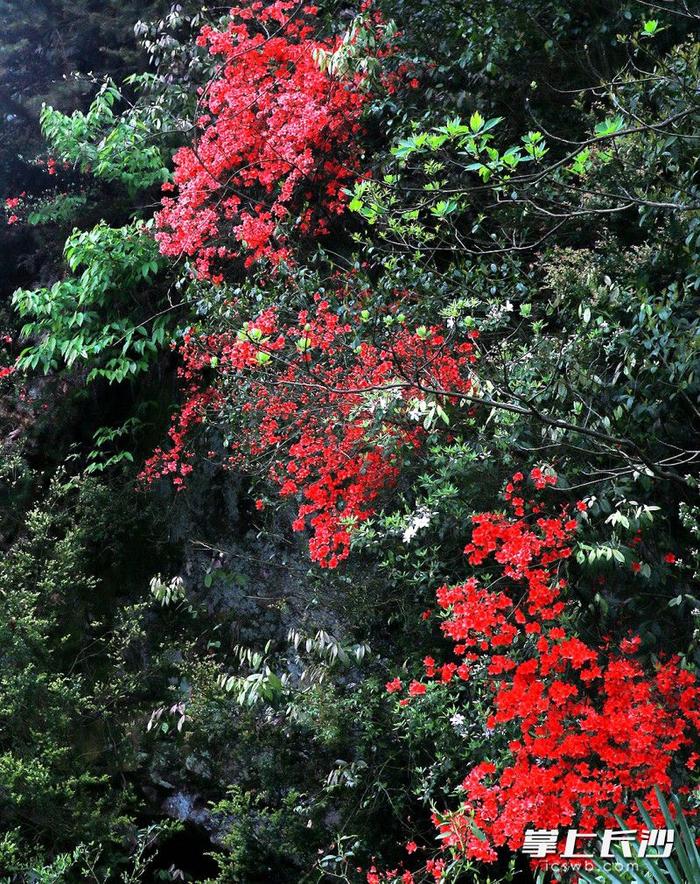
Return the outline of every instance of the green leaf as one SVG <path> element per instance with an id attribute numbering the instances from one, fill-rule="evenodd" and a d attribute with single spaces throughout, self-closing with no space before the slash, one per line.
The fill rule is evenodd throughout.
<path id="1" fill-rule="evenodd" d="M 600 137 L 609 136 L 622 130 L 624 126 L 624 119 L 620 116 L 614 117 L 616 118 L 606 120 L 596 125 L 594 131 L 596 136 Z"/>

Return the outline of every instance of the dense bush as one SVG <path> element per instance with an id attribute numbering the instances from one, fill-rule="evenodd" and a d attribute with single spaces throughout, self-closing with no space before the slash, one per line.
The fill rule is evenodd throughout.
<path id="1" fill-rule="evenodd" d="M 698 502 L 700 215 L 697 14 L 691 4 L 530 2 L 460 4 L 394 0 L 352 7 L 257 1 L 230 9 L 185 2 L 171 7 L 125 4 L 108 26 L 101 4 L 60 0 L 25 14 L 11 10 L 0 50 L 0 168 L 9 272 L 0 322 L 0 657 L 0 877 L 12 881 L 448 882 L 533 880 L 538 870 L 522 852 L 525 830 L 665 827 L 676 814 L 678 862 L 690 881 L 698 864 L 689 828 L 697 813 L 700 509 Z M 681 883 L 673 865 L 643 867 L 614 879 Z M 88 25 L 84 39 L 59 24 L 82 13 Z M 8 146 L 22 119 L 28 124 L 21 145 Z M 58 87 L 54 72 L 85 74 Z"/>

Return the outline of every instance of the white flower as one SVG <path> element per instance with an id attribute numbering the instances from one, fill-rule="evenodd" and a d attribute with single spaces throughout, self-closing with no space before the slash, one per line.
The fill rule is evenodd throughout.
<path id="1" fill-rule="evenodd" d="M 419 507 L 415 513 L 410 518 L 402 538 L 404 543 L 410 543 L 420 529 L 428 526 L 432 517 L 434 514 L 425 507 Z"/>

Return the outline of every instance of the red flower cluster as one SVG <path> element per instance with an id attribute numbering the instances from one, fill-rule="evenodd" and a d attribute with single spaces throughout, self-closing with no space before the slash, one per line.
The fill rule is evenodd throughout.
<path id="1" fill-rule="evenodd" d="M 17 197 L 9 197 L 5 199 L 4 206 L 7 216 L 7 225 L 14 225 L 20 221 L 20 217 L 17 215 L 15 210 L 19 210 L 22 205 L 22 200 L 26 195 L 25 191 Z"/>
<path id="2" fill-rule="evenodd" d="M 164 197 L 162 210 L 157 216 L 157 238 L 164 255 L 193 257 L 198 275 L 210 278 L 213 265 L 247 252 L 246 265 L 264 257 L 275 263 L 291 258 L 283 227 L 314 235 L 327 233 L 329 218 L 344 211 L 344 188 L 359 175 L 362 151 L 358 145 L 361 115 L 370 95 L 362 76 L 340 78 L 320 67 L 317 61 L 319 52 L 332 52 L 340 41 L 314 38 L 318 9 L 311 5 L 300 6 L 291 0 L 268 3 L 259 2 L 231 9 L 230 22 L 223 32 L 206 25 L 197 41 L 221 61 L 216 79 L 210 82 L 202 98 L 206 110 L 198 120 L 200 135 L 195 146 L 181 148 L 174 157 L 177 197 Z M 382 21 L 376 13 L 370 20 L 381 43 Z"/>
<path id="3" fill-rule="evenodd" d="M 0 366 L 0 380 L 10 377 L 16 372 L 16 364 L 9 364 L 4 366 Z M 7 345 L 13 345 L 13 338 L 7 334 L 0 334 L 0 344 Z M 4 346 L 1 351 L 3 356 L 5 357 Z"/>
<path id="4" fill-rule="evenodd" d="M 356 343 L 363 324 L 357 316 L 336 311 L 318 295 L 314 317 L 302 310 L 293 323 L 281 324 L 275 310 L 266 310 L 235 335 L 189 336 L 181 351 L 186 364 L 181 374 L 190 381 L 190 397 L 171 433 L 173 448 L 168 452 L 157 451 L 142 474 L 147 481 L 169 474 L 180 480 L 189 463 L 182 465 L 187 431 L 193 423 L 202 421 L 202 408 L 217 405 L 224 424 L 235 417 L 237 434 L 230 444 L 229 466 L 248 471 L 264 472 L 277 485 L 281 495 L 302 498 L 293 527 L 299 531 L 311 527 L 310 557 L 324 567 L 334 567 L 348 555 L 352 528 L 374 514 L 380 494 L 396 482 L 405 454 L 420 446 L 426 431 L 410 414 L 417 400 L 426 399 L 426 389 L 473 393 L 472 364 L 475 359 L 473 342 L 448 343 L 440 329 L 401 330 L 387 347 L 367 341 Z M 203 374 L 216 364 L 218 379 L 215 387 L 205 385 Z"/>
<path id="5" fill-rule="evenodd" d="M 499 770 L 491 761 L 478 764 L 463 781 L 464 805 L 455 813 L 434 819 L 446 846 L 472 858 L 493 861 L 500 846 L 520 850 L 525 828 L 548 829 L 575 826 L 590 832 L 615 823 L 614 814 L 641 826 L 632 798 L 639 797 L 653 810 L 656 806 L 654 786 L 669 791 L 676 759 L 700 726 L 700 688 L 694 675 L 682 668 L 678 657 L 665 661 L 650 676 L 631 655 L 638 649 L 638 638 L 622 642 L 619 654 L 610 656 L 572 634 L 563 617 L 568 604 L 560 596 L 565 584 L 556 574 L 561 563 L 568 555 L 577 524 L 564 507 L 555 517 L 544 518 L 540 503 L 527 504 L 522 474 L 516 474 L 507 492 L 514 515 L 487 513 L 474 518 L 474 531 L 465 551 L 472 566 L 497 563 L 503 571 L 498 590 L 480 586 L 475 577 L 458 586 L 438 589 L 438 603 L 447 615 L 442 627 L 466 667 L 486 670 L 494 705 L 486 726 L 508 738 L 509 759 Z M 554 483 L 533 470 L 532 479 L 537 488 Z M 427 670 L 437 673 L 432 659 Z"/>
<path id="6" fill-rule="evenodd" d="M 399 868 L 385 871 L 378 870 L 374 865 L 367 871 L 365 881 L 369 884 L 415 884 L 416 880 L 415 874 L 408 870 L 403 871 Z M 447 863 L 442 859 L 428 859 L 425 863 L 424 868 L 425 874 L 431 877 L 436 884 L 444 879 L 443 877 Z M 406 848 L 407 853 L 411 854 L 418 850 L 418 846 L 412 841 L 407 843 Z M 420 880 L 426 880 L 422 875 Z"/>
<path id="7" fill-rule="evenodd" d="M 208 407 L 219 401 L 217 391 L 211 387 L 200 391 L 195 391 L 182 407 L 173 425 L 168 432 L 172 444 L 168 451 L 158 447 L 146 463 L 140 475 L 140 480 L 148 485 L 159 478 L 168 476 L 177 490 L 184 490 L 186 478 L 194 469 L 191 462 L 195 453 L 187 446 L 192 440 L 191 435 L 195 427 L 203 423 Z"/>

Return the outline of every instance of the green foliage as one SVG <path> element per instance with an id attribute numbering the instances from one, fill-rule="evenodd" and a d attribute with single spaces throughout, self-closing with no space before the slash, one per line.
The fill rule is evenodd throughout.
<path id="1" fill-rule="evenodd" d="M 56 224 L 63 225 L 73 220 L 81 209 L 85 207 L 88 201 L 87 196 L 77 194 L 75 195 L 59 195 L 54 198 L 45 200 L 35 205 L 27 218 L 28 223 L 32 225 Z"/>
<path id="2" fill-rule="evenodd" d="M 8 228 L 6 235 L 32 238 L 13 300 L 23 348 L 16 365 L 27 375 L 21 408 L 10 375 L 0 389 L 0 873 L 9 881 L 160 880 L 190 875 L 196 881 L 362 881 L 375 856 L 378 866 L 415 868 L 433 853 L 435 831 L 428 817 L 462 801 L 459 786 L 469 766 L 480 760 L 500 761 L 508 741 L 486 729 L 488 672 L 399 708 L 384 690 L 386 681 L 419 677 L 424 654 L 446 659 L 446 643 L 433 609 L 436 588 L 469 575 L 463 548 L 474 513 L 501 508 L 503 480 L 537 462 L 556 470 L 555 502 L 586 500 L 567 571 L 569 623 L 592 640 L 642 637 L 640 653 L 651 664 L 678 652 L 690 668 L 700 648 L 698 437 L 700 221 L 697 137 L 699 50 L 682 0 L 651 21 L 644 3 L 390 0 L 398 60 L 408 65 L 396 89 L 379 89 L 366 14 L 341 25 L 341 7 L 326 7 L 329 27 L 344 33 L 334 53 L 319 53 L 317 63 L 336 74 L 366 73 L 375 92 L 361 149 L 373 176 L 359 182 L 348 199 L 351 212 L 318 247 L 297 255 L 297 266 L 261 275 L 252 267 L 215 285 L 182 278 L 171 288 L 143 203 L 167 180 L 170 151 L 189 130 L 213 60 L 193 45 L 193 34 L 224 11 L 192 4 L 165 10 L 161 22 L 138 22 L 136 31 L 154 67 L 134 75 L 107 13 L 142 14 L 144 4 L 53 4 L 56 24 L 48 27 L 42 4 L 31 22 L 17 4 L 0 4 L 7 23 L 0 59 L 1 128 L 12 147 L 44 101 L 40 122 L 52 153 L 67 164 L 58 183 L 42 177 L 28 203 L 30 229 Z M 431 395 L 400 408 L 384 391 L 368 391 L 373 436 L 395 420 L 414 422 L 426 434 L 421 450 L 408 453 L 397 483 L 353 536 L 353 556 L 338 570 L 317 572 L 295 542 L 288 512 L 258 477 L 232 477 L 227 447 L 238 431 L 225 400 L 208 426 L 205 452 L 189 487 L 173 499 L 134 492 L 134 471 L 153 446 L 163 443 L 176 374 L 163 352 L 175 336 L 174 308 L 186 309 L 192 335 L 236 333 L 231 316 L 275 306 L 282 316 L 312 309 L 344 275 L 344 298 L 339 314 L 357 309 L 365 341 L 408 327 L 426 339 L 444 324 L 447 343 L 479 330 L 474 400 Z M 693 879 L 698 858 L 684 829 L 679 852 L 664 872 L 674 884 Z M 104 69 L 110 45 L 118 48 L 112 77 L 63 80 L 80 57 Z M 63 251 L 68 270 L 62 277 L 49 247 L 56 225 L 77 224 Z M 489 871 L 449 858 L 445 881 L 487 881 Z M 62 473 L 47 483 L 56 462 L 86 465 L 80 478 Z M 93 53 L 68 21 L 90 21 Z M 189 809 L 185 834 L 162 818 Z M 512 857 L 490 879 L 518 880 Z M 171 858 L 181 838 L 188 857 L 180 874 Z M 19 349 L 11 315 L 8 366 Z M 26 170 L 37 140 L 12 167 Z M 406 840 L 420 841 L 419 859 L 405 853 Z M 299 355 L 312 348 L 308 337 L 297 341 Z M 246 390 L 224 389 L 238 403 Z"/>
<path id="3" fill-rule="evenodd" d="M 682 882 L 697 880 L 700 876 L 700 856 L 696 843 L 696 837 L 689 825 L 680 802 L 676 796 L 672 796 L 670 804 L 656 787 L 655 792 L 662 810 L 665 827 L 674 834 L 674 844 L 671 856 L 660 860 L 652 860 L 645 857 L 635 861 L 636 868 L 628 870 L 634 863 L 625 859 L 618 846 L 613 849 L 616 867 L 614 871 L 609 871 L 601 861 L 594 859 L 595 873 L 580 872 L 581 879 L 589 884 L 597 884 L 601 882 L 613 884 L 627 884 L 627 882 L 649 882 L 649 884 L 663 884 L 668 881 L 678 884 Z M 645 823 L 650 829 L 654 827 L 648 812 L 638 801 L 639 810 Z"/>
<path id="4" fill-rule="evenodd" d="M 138 222 L 119 228 L 110 228 L 104 222 L 89 231 L 75 231 L 65 245 L 65 258 L 73 275 L 46 288 L 33 291 L 18 290 L 12 298 L 20 317 L 27 320 L 21 330 L 22 338 L 36 340 L 19 355 L 18 366 L 25 369 L 41 368 L 45 372 L 83 362 L 89 367 L 88 381 L 102 376 L 111 382 L 119 382 L 132 377 L 147 369 L 159 351 L 168 341 L 171 321 L 167 312 L 149 316 L 149 307 L 152 303 L 149 289 L 162 266 L 157 246 L 149 234 L 149 223 Z"/>
<path id="5" fill-rule="evenodd" d="M 136 417 L 131 417 L 121 425 L 117 427 L 100 427 L 93 436 L 94 447 L 87 455 L 87 465 L 84 471 L 86 475 L 103 472 L 119 464 L 134 463 L 134 458 L 130 450 L 119 448 L 111 454 L 109 453 L 110 447 L 118 447 L 113 444 L 118 443 L 125 435 L 133 435 L 142 425 L 142 421 Z"/>
<path id="6" fill-rule="evenodd" d="M 238 787 L 231 787 L 227 798 L 217 803 L 214 809 L 215 814 L 224 816 L 232 821 L 223 842 L 224 852 L 217 852 L 214 857 L 219 861 L 220 871 L 216 881 L 222 884 L 242 884 L 254 876 L 282 867 L 286 864 L 298 862 L 298 845 L 304 841 L 305 813 L 303 797 L 291 790 L 284 798 L 279 808 L 268 808 L 260 797 L 251 792 L 244 792 Z"/>
<path id="7" fill-rule="evenodd" d="M 109 181 L 119 181 L 132 193 L 166 181 L 169 176 L 160 146 L 152 143 L 153 133 L 135 111 L 117 116 L 114 112 L 114 105 L 124 101 L 124 95 L 110 79 L 102 84 L 87 113 L 76 110 L 69 116 L 48 106 L 44 107 L 41 114 L 42 132 L 53 152 L 63 161 L 79 167 L 81 171 Z"/>
<path id="8" fill-rule="evenodd" d="M 111 839 L 126 822 L 124 799 L 112 788 L 107 770 L 87 769 L 82 758 L 100 756 L 101 726 L 94 717 L 88 677 L 70 661 L 81 659 L 81 642 L 78 635 L 81 608 L 97 588 L 97 581 L 86 570 L 86 526 L 76 525 L 65 505 L 77 494 L 77 484 L 58 475 L 53 481 L 43 507 L 32 510 L 26 518 L 26 535 L 9 550 L 0 565 L 0 637 L 2 644 L 0 727 L 0 787 L 3 797 L 0 813 L 7 833 L 33 831 L 31 842 L 21 835 L 22 850 L 16 855 L 14 835 L 6 837 L 3 847 L 7 872 L 28 869 L 44 843 L 50 847 L 68 845 L 77 830 L 83 839 Z"/>

